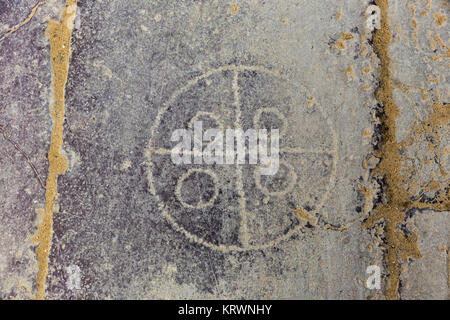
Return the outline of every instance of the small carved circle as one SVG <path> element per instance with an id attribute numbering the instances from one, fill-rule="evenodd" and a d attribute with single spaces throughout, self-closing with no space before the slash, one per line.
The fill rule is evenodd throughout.
<path id="1" fill-rule="evenodd" d="M 212 206 L 218 195 L 218 180 L 216 175 L 211 170 L 199 169 L 191 169 L 179 177 L 177 184 L 175 194 L 180 203 L 186 208 L 195 209 L 203 209 Z"/>
<path id="2" fill-rule="evenodd" d="M 147 174 L 150 191 L 156 199 L 161 213 L 177 231 L 185 235 L 188 240 L 222 252 L 254 250 L 268 248 L 288 239 L 301 228 L 301 224 L 292 225 L 288 217 L 291 204 L 302 208 L 303 193 L 315 201 L 311 214 L 318 215 L 335 182 L 337 161 L 337 138 L 331 121 L 326 118 L 318 102 L 312 107 L 307 105 L 307 90 L 302 87 L 303 97 L 298 95 L 299 90 L 283 79 L 275 72 L 259 66 L 230 65 L 210 70 L 187 82 L 185 86 L 175 91 L 171 97 L 160 110 L 153 124 L 147 152 Z M 180 167 L 170 167 L 170 149 L 164 146 L 165 141 L 170 140 L 171 122 L 178 128 L 188 127 L 192 131 L 194 120 L 206 120 L 208 127 L 217 125 L 219 129 L 251 127 L 255 129 L 279 129 L 281 139 L 289 145 L 280 145 L 279 172 L 273 176 L 264 176 L 260 174 L 261 167 L 248 168 L 241 165 L 210 166 L 206 168 Z M 244 97 L 242 87 L 252 76 L 257 85 L 285 83 L 279 88 L 281 93 L 275 97 L 266 94 L 264 90 L 258 91 L 258 86 L 249 86 L 253 92 Z M 189 103 L 196 100 L 197 91 L 204 90 L 206 81 L 221 86 L 213 95 L 203 96 L 201 108 Z M 263 234 L 267 229 L 259 227 L 258 218 L 267 223 L 286 221 L 277 231 L 267 236 Z M 237 224 L 239 239 L 232 242 L 222 235 Z M 315 114 L 315 121 L 323 121 L 319 132 L 312 132 L 307 128 L 313 123 L 305 119 Z M 309 180 L 312 176 L 313 183 L 320 178 L 320 194 L 310 190 Z M 221 96 L 231 95 L 233 102 L 222 105 Z M 180 205 L 192 214 L 188 218 L 182 216 Z M 253 96 L 262 95 L 258 103 L 247 102 Z M 303 147 L 294 145 L 299 138 L 305 141 Z M 324 138 L 313 146 L 309 143 L 318 137 Z M 208 217 L 217 222 L 201 225 Z M 303 173 L 306 169 L 312 171 L 308 177 Z M 182 107 L 182 112 L 176 113 L 173 109 Z M 219 226 L 215 231 L 207 234 L 209 229 Z M 233 122 L 227 117 L 231 114 L 235 115 Z M 232 222 L 227 225 L 224 219 Z"/>

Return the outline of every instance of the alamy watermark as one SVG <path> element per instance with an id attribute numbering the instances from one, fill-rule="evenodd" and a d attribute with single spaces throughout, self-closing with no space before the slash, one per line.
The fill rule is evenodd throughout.
<path id="1" fill-rule="evenodd" d="M 271 129 L 269 133 L 267 129 L 249 129 L 245 131 L 242 129 L 208 129 L 204 131 L 202 121 L 194 121 L 193 130 L 183 129 L 178 129 L 173 132 L 171 138 L 171 142 L 179 142 L 171 151 L 171 158 L 173 163 L 177 165 L 188 164 L 205 164 L 209 165 L 216 164 L 236 164 L 241 165 L 246 164 L 248 154 L 248 164 L 261 166 L 260 171 L 261 175 L 274 175 L 278 172 L 279 166 L 279 129 Z M 269 153 L 269 139 L 270 141 L 270 156 Z"/>
<path id="2" fill-rule="evenodd" d="M 379 266 L 375 265 L 371 265 L 367 267 L 366 272 L 366 273 L 370 275 L 366 281 L 366 288 L 371 289 L 381 289 L 381 270 Z"/>

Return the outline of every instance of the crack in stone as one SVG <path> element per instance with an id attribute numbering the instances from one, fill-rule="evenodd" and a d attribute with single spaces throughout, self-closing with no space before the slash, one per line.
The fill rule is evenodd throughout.
<path id="1" fill-rule="evenodd" d="M 383 107 L 383 113 L 381 120 L 385 130 L 381 133 L 382 139 L 381 150 L 379 156 L 381 160 L 377 167 L 371 171 L 373 177 L 379 176 L 384 177 L 387 198 L 386 202 L 381 204 L 372 211 L 372 213 L 362 226 L 366 228 L 373 228 L 380 220 L 384 220 L 384 236 L 387 242 L 382 245 L 386 249 L 385 260 L 387 272 L 385 291 L 385 297 L 391 300 L 400 298 L 400 285 L 401 262 L 411 258 L 418 259 L 422 257 L 417 245 L 418 236 L 412 233 L 405 235 L 399 227 L 411 208 L 428 208 L 439 211 L 446 210 L 450 208 L 448 199 L 438 204 L 422 203 L 417 200 L 411 200 L 409 195 L 403 184 L 407 179 L 399 172 L 402 167 L 400 151 L 403 144 L 396 142 L 396 120 L 399 114 L 399 110 L 393 99 L 393 89 L 394 83 L 391 79 L 391 59 L 388 52 L 388 48 L 392 40 L 392 36 L 388 19 L 388 0 L 375 0 L 376 5 L 380 7 L 381 17 L 381 28 L 376 31 L 373 40 L 373 47 L 380 60 L 381 65 L 379 69 L 380 77 L 380 84 L 375 94 L 377 100 Z M 436 114 L 444 113 L 442 104 L 438 102 L 431 106 Z M 436 122 L 436 115 L 430 118 L 429 122 Z"/>
<path id="2" fill-rule="evenodd" d="M 8 136 L 6 131 L 2 125 L 0 125 L 0 131 L 2 134 L 5 140 L 9 142 L 16 150 L 20 152 L 25 159 L 28 164 L 33 171 L 40 185 L 44 190 L 45 188 L 43 181 L 40 176 L 35 166 L 31 160 L 27 153 L 24 152 L 22 148 Z"/>
<path id="3" fill-rule="evenodd" d="M 0 42 L 2 41 L 16 31 L 29 22 L 30 22 L 37 10 L 40 6 L 46 4 L 46 1 L 40 1 L 33 7 L 30 13 L 26 19 L 20 23 L 10 28 L 6 33 L 1 36 L 0 37 Z"/>
<path id="4" fill-rule="evenodd" d="M 61 21 L 59 22 L 53 20 L 49 21 L 45 34 L 50 43 L 50 57 L 52 65 L 52 77 L 53 99 L 50 106 L 50 111 L 53 121 L 53 127 L 51 133 L 50 144 L 48 152 L 48 159 L 49 165 L 46 185 L 44 214 L 36 232 L 31 239 L 32 242 L 37 243 L 36 254 L 38 265 L 38 271 L 36 279 L 36 293 L 35 298 L 40 300 L 44 299 L 45 291 L 45 285 L 48 269 L 48 258 L 51 248 L 51 243 L 53 231 L 53 214 L 54 206 L 57 195 L 57 180 L 58 176 L 64 174 L 68 167 L 67 159 L 60 152 L 63 142 L 63 129 L 65 101 L 64 99 L 70 55 L 70 41 L 73 28 L 76 10 L 76 0 L 66 0 L 66 4 L 61 16 Z"/>

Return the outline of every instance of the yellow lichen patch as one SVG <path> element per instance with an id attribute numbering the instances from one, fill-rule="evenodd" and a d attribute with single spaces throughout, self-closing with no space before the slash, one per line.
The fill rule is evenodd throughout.
<path id="1" fill-rule="evenodd" d="M 363 45 L 361 48 L 361 50 L 360 55 L 364 56 L 365 55 L 368 53 L 368 49 L 366 45 Z"/>
<path id="2" fill-rule="evenodd" d="M 336 19 L 339 20 L 342 18 L 342 8 L 340 8 L 340 9 L 336 15 Z"/>
<path id="3" fill-rule="evenodd" d="M 368 66 L 362 68 L 361 70 L 363 74 L 367 74 L 370 73 L 371 69 L 369 64 Z"/>
<path id="4" fill-rule="evenodd" d="M 354 36 L 350 33 L 345 33 L 345 32 L 341 34 L 340 38 L 336 41 L 335 45 L 335 49 L 336 48 L 340 50 L 344 50 L 346 47 L 345 42 L 350 40 L 354 39 Z"/>
<path id="5" fill-rule="evenodd" d="M 433 19 L 434 17 L 436 26 L 440 27 L 445 25 L 447 20 L 447 18 L 445 14 L 438 12 L 437 12 L 433 14 Z"/>
<path id="6" fill-rule="evenodd" d="M 307 106 L 309 107 L 313 106 L 316 101 L 314 97 L 312 96 L 311 96 L 307 98 Z"/>
<path id="7" fill-rule="evenodd" d="M 330 224 L 325 222 L 323 225 L 319 225 L 317 219 L 312 216 L 306 211 L 302 209 L 297 207 L 293 212 L 295 213 L 300 221 L 304 221 L 308 222 L 314 227 L 320 228 L 324 230 L 340 231 L 344 231 L 348 229 L 349 227 L 357 222 L 359 222 L 363 219 L 357 219 L 354 221 L 346 225 L 342 226 L 334 226 Z"/>
<path id="8" fill-rule="evenodd" d="M 348 75 L 353 75 L 354 73 L 353 67 L 351 66 L 350 66 L 344 70 L 344 73 Z"/>
<path id="9" fill-rule="evenodd" d="M 350 66 L 344 70 L 344 74 L 346 74 L 347 78 L 347 82 L 351 81 L 353 79 L 354 75 L 354 71 L 352 66 Z"/>
<path id="10" fill-rule="evenodd" d="M 70 53 L 70 41 L 76 9 L 76 0 L 67 0 L 61 18 L 61 23 L 53 20 L 49 21 L 45 34 L 50 43 L 50 56 L 52 67 L 52 79 L 53 99 L 50 106 L 50 113 L 53 121 L 48 154 L 48 174 L 46 183 L 45 202 L 44 213 L 36 231 L 31 240 L 38 245 L 36 249 L 36 253 L 38 265 L 38 271 L 36 281 L 36 299 L 43 299 L 45 292 L 45 284 L 48 266 L 48 256 L 50 251 L 53 228 L 53 210 L 57 193 L 57 177 L 65 172 L 68 166 L 67 159 L 60 154 L 60 149 L 63 143 L 64 100 L 65 86 L 67 78 Z"/>
<path id="11" fill-rule="evenodd" d="M 370 128 L 366 128 L 363 130 L 362 137 L 365 138 L 370 138 L 372 135 L 372 130 Z"/>
<path id="12" fill-rule="evenodd" d="M 390 75 L 390 70 L 391 60 L 388 54 L 388 48 L 392 40 L 392 36 L 388 22 L 388 5 L 387 0 L 375 0 L 376 5 L 380 6 L 381 14 L 381 28 L 376 31 L 373 38 L 374 48 L 381 62 L 380 73 L 380 86 L 376 92 L 376 98 L 384 106 L 384 113 L 383 122 L 386 128 L 383 139 L 381 155 L 381 160 L 379 164 L 372 173 L 384 176 L 387 186 L 388 203 L 377 207 L 363 225 L 366 228 L 374 226 L 377 221 L 384 220 L 385 224 L 384 234 L 387 241 L 385 245 L 386 251 L 385 257 L 388 276 L 386 280 L 385 295 L 387 299 L 396 299 L 399 280 L 398 272 L 399 268 L 398 255 L 407 256 L 420 257 L 416 242 L 417 238 L 414 234 L 406 238 L 397 228 L 398 224 L 404 220 L 408 201 L 408 196 L 402 184 L 402 180 L 399 173 L 401 163 L 398 144 L 396 142 L 396 119 L 398 115 L 398 109 L 393 100 L 392 85 Z"/>
<path id="13" fill-rule="evenodd" d="M 411 12 L 412 16 L 415 16 L 415 7 L 411 4 L 410 3 L 409 8 Z"/>
<path id="14" fill-rule="evenodd" d="M 442 39 L 441 39 L 439 34 L 436 34 L 434 40 L 435 38 L 435 40 L 439 45 L 442 50 L 443 50 L 447 49 L 447 47 Z"/>
<path id="15" fill-rule="evenodd" d="M 435 77 L 428 76 L 427 79 L 428 82 L 430 83 L 439 84 L 439 78 L 435 78 Z"/>
<path id="16" fill-rule="evenodd" d="M 413 29 L 412 36 L 413 43 L 414 43 L 416 47 L 418 47 L 418 43 L 417 36 L 418 33 L 417 22 L 415 18 L 414 19 L 415 15 L 415 9 L 413 5 L 411 3 L 409 7 L 409 8 L 411 12 L 412 17 L 413 17 L 411 21 L 411 25 Z"/>
<path id="17" fill-rule="evenodd" d="M 421 100 L 424 101 L 428 100 L 428 94 L 427 90 L 422 88 L 420 91 L 421 91 Z"/>
<path id="18" fill-rule="evenodd" d="M 393 85 L 390 72 L 391 60 L 388 54 L 388 48 L 392 40 L 392 36 L 388 22 L 388 0 L 374 0 L 381 10 L 381 29 L 377 30 L 373 38 L 374 48 L 381 62 L 380 73 L 380 85 L 376 93 L 376 99 L 383 105 L 384 113 L 382 119 L 385 129 L 381 151 L 379 155 L 381 160 L 378 166 L 372 171 L 372 175 L 383 176 L 386 184 L 387 202 L 375 208 L 362 227 L 370 228 L 375 226 L 378 221 L 384 221 L 384 236 L 387 242 L 383 245 L 386 250 L 385 256 L 387 273 L 385 295 L 387 299 L 398 299 L 398 292 L 400 261 L 404 261 L 409 257 L 418 259 L 422 256 L 417 246 L 417 236 L 413 233 L 406 235 L 398 228 L 404 219 L 408 210 L 414 208 L 429 208 L 435 210 L 450 210 L 448 195 L 432 203 L 423 203 L 417 200 L 413 201 L 405 187 L 408 183 L 408 176 L 401 173 L 403 167 L 402 162 L 401 150 L 410 142 L 402 143 L 396 143 L 396 121 L 399 111 L 393 100 Z M 448 121 L 449 117 L 448 110 L 440 102 L 431 106 L 433 112 L 427 121 L 419 126 L 424 133 L 428 130 L 435 130 L 440 126 L 439 121 Z"/>
<path id="19" fill-rule="evenodd" d="M 438 101 L 431 105 L 430 108 L 432 112 L 425 121 L 419 123 L 419 127 L 412 133 L 411 140 L 415 138 L 419 135 L 423 136 L 428 142 L 428 149 L 433 152 L 435 161 L 439 166 L 440 174 L 443 178 L 447 178 L 448 173 L 442 165 L 441 157 L 439 148 L 441 144 L 441 136 L 440 127 L 444 131 L 448 131 L 450 124 L 450 108 Z M 441 209 L 446 210 L 450 209 L 450 200 L 444 196 L 444 201 L 442 202 L 443 206 L 436 204 L 435 209 Z M 435 190 L 440 188 L 439 184 L 431 184 L 427 187 Z M 445 184 L 450 185 L 450 181 L 447 179 Z M 434 139 L 426 139 L 426 137 L 431 137 Z"/>
<path id="20" fill-rule="evenodd" d="M 316 226 L 317 222 L 316 219 L 311 216 L 304 210 L 300 208 L 296 208 L 294 211 L 294 212 L 300 220 L 304 220 L 310 223 L 312 224 L 310 225 Z"/>
<path id="21" fill-rule="evenodd" d="M 428 208 L 439 211 L 450 210 L 450 204 L 449 195 L 441 192 L 450 182 L 448 178 L 448 173 L 442 164 L 441 158 L 445 156 L 445 148 L 440 152 L 442 131 L 447 131 L 450 124 L 450 109 L 439 102 L 434 102 L 429 108 L 432 112 L 425 121 L 416 121 L 412 127 L 409 137 L 399 145 L 401 149 L 406 149 L 414 144 L 418 141 L 428 141 L 428 146 L 427 151 L 431 153 L 435 163 L 438 165 L 439 171 L 437 174 L 433 172 L 429 175 L 430 181 L 423 182 L 414 173 L 418 167 L 423 168 L 431 165 L 430 160 L 426 158 L 422 160 L 416 159 L 417 164 L 405 167 L 406 171 L 401 177 L 404 177 L 403 181 L 407 188 L 409 199 L 409 208 Z M 438 192 L 434 199 L 430 201 L 426 200 L 420 200 L 420 196 L 431 191 Z M 404 154 L 400 160 L 404 161 L 408 158 Z M 436 177 L 440 180 L 444 179 L 444 182 L 433 181 Z"/>
<path id="22" fill-rule="evenodd" d="M 417 23 L 415 19 L 413 18 L 411 21 L 411 25 L 413 29 L 412 36 L 412 40 L 416 48 L 417 46 L 418 48 L 418 40 L 417 36 L 418 34 Z"/>
<path id="23" fill-rule="evenodd" d="M 363 213 L 367 215 L 372 208 L 373 204 L 373 190 L 370 188 L 366 186 L 362 185 L 358 185 L 358 189 L 364 198 L 364 202 Z M 362 165 L 364 166 L 364 164 L 367 168 L 367 162 L 368 161 L 364 160 L 366 162 Z"/>
<path id="24" fill-rule="evenodd" d="M 237 13 L 238 11 L 238 6 L 234 4 L 230 6 L 230 12 L 233 13 Z"/>
<path id="25" fill-rule="evenodd" d="M 429 47 L 431 51 L 432 51 L 436 50 L 437 46 L 436 40 L 434 39 L 432 35 L 432 31 L 430 30 L 428 30 L 425 36 L 429 42 Z"/>

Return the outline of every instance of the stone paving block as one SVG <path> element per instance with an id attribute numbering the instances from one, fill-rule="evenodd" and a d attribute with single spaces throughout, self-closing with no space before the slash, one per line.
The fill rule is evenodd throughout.
<path id="1" fill-rule="evenodd" d="M 448 1 L 328 0 L 238 1 L 138 0 L 68 1 L 56 0 L 41 2 L 0 0 L 0 149 L 2 170 L 0 174 L 0 298 L 5 299 L 407 299 L 448 299 L 448 166 Z M 175 164 L 172 160 L 172 134 L 181 128 L 194 135 L 199 120 L 206 129 L 254 129 L 279 130 L 279 167 L 274 175 L 264 175 L 262 163 L 250 164 L 251 150 L 245 155 L 246 164 L 208 163 Z M 369 288 L 369 265 L 380 269 L 380 287 Z"/>

